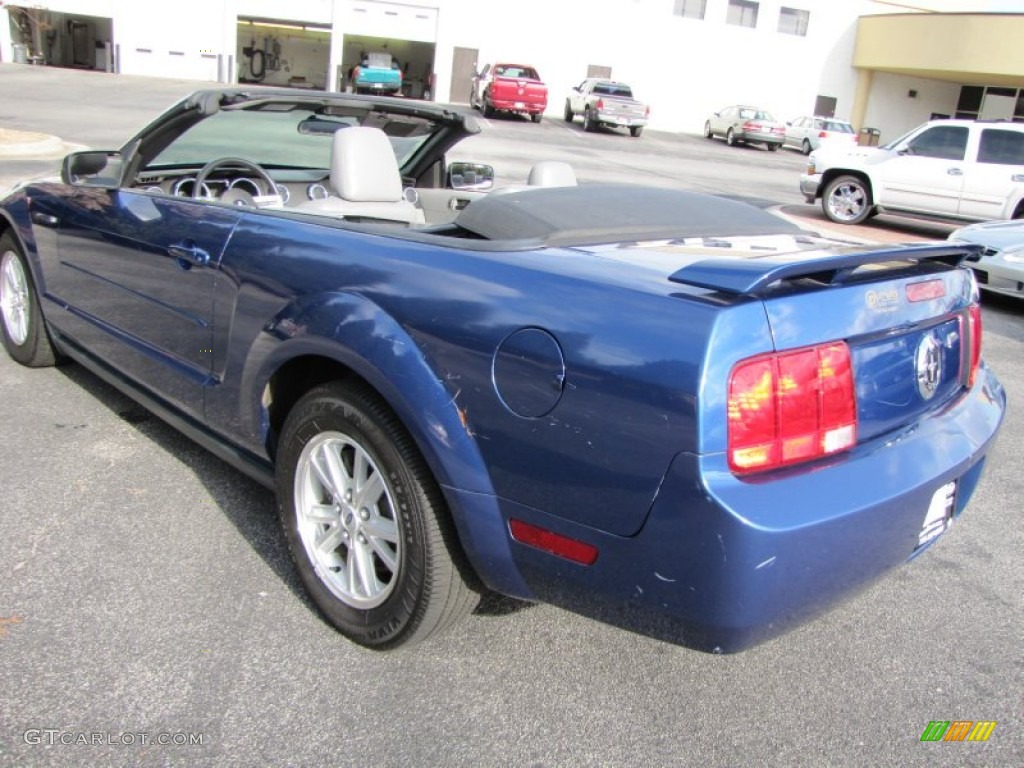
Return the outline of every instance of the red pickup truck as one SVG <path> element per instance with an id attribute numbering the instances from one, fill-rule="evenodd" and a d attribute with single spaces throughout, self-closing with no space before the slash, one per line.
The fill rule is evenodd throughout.
<path id="1" fill-rule="evenodd" d="M 500 63 L 495 65 L 488 64 L 474 76 L 470 100 L 471 107 L 480 109 L 485 117 L 492 117 L 496 111 L 505 111 L 529 115 L 533 122 L 539 123 L 547 105 L 547 88 L 533 67 L 524 65 Z"/>

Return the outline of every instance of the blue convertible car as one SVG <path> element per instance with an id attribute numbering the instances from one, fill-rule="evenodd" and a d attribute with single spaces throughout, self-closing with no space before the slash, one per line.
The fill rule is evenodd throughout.
<path id="1" fill-rule="evenodd" d="M 25 183 L 0 200 L 0 298 L 4 347 L 16 361 L 38 367 L 69 358 L 107 379 L 221 457 L 275 490 L 287 541 L 304 584 L 326 619 L 355 642 L 382 649 L 415 642 L 449 626 L 487 591 L 546 602 L 700 649 L 738 651 L 808 617 L 920 553 L 950 526 L 974 492 L 1005 411 L 1005 392 L 981 358 L 981 318 L 974 276 L 961 263 L 977 247 L 946 243 L 872 248 L 824 239 L 741 203 L 683 191 L 577 183 L 563 166 L 540 165 L 521 189 L 485 191 L 488 166 L 446 164 L 445 151 L 479 129 L 472 116 L 432 104 L 306 91 L 200 91 L 175 106 L 116 151 L 75 153 L 64 160 L 62 176 Z"/>

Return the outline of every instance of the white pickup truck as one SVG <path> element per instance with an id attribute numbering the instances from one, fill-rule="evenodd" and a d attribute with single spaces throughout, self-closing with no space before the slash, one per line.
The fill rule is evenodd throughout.
<path id="1" fill-rule="evenodd" d="M 850 149 L 820 148 L 810 155 L 807 169 L 800 179 L 800 190 L 809 204 L 820 198 L 823 211 L 831 221 L 856 225 L 878 212 L 941 219 L 969 221 L 1024 218 L 1024 124 L 1003 122 L 945 119 L 928 122 L 883 147 Z"/>
<path id="2" fill-rule="evenodd" d="M 595 78 L 587 78 L 574 88 L 566 99 L 564 117 L 566 122 L 572 122 L 577 114 L 582 116 L 584 131 L 596 131 L 599 126 L 627 127 L 632 137 L 639 137 L 649 118 L 649 107 L 634 98 L 630 87 L 626 84 L 607 79 Z"/>

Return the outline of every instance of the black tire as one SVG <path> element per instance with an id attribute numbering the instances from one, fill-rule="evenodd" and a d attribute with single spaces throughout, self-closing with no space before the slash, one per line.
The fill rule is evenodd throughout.
<path id="1" fill-rule="evenodd" d="M 490 101 L 490 97 L 488 92 L 484 92 L 482 99 L 481 112 L 484 117 L 489 118 L 494 117 L 496 111 Z"/>
<path id="2" fill-rule="evenodd" d="M 542 120 L 542 114 L 540 113 L 535 113 L 530 115 L 532 122 L 537 123 L 539 124 Z"/>
<path id="3" fill-rule="evenodd" d="M 592 132 L 596 130 L 597 124 L 592 115 L 590 108 L 585 106 L 583 117 L 583 130 L 586 132 Z"/>
<path id="4" fill-rule="evenodd" d="M 477 109 L 478 105 L 476 101 L 475 87 L 471 89 L 469 100 L 469 104 L 472 109 Z"/>
<path id="5" fill-rule="evenodd" d="M 704 137 L 709 139 L 713 139 L 714 135 L 710 123 L 710 121 L 706 121 L 704 128 Z"/>
<path id="6" fill-rule="evenodd" d="M 564 115 L 564 120 L 569 123 L 573 122 L 574 118 L 574 114 L 571 107 L 571 102 L 567 99 L 565 104 Z"/>
<path id="7" fill-rule="evenodd" d="M 803 154 L 809 155 L 812 150 L 811 144 L 810 144 L 809 140 L 805 138 L 802 142 L 801 146 Z"/>
<path id="8" fill-rule="evenodd" d="M 873 205 L 870 187 L 863 179 L 850 175 L 843 175 L 833 179 L 826 184 L 822 196 L 822 209 L 827 218 L 836 223 L 849 224 L 860 224 L 873 214 Z"/>
<path id="9" fill-rule="evenodd" d="M 355 643 L 381 650 L 417 643 L 444 629 L 472 610 L 479 596 L 469 585 L 473 577 L 465 561 L 441 494 L 418 450 L 392 411 L 366 387 L 331 383 L 312 389 L 297 402 L 284 423 L 277 457 L 276 480 L 279 511 L 289 548 L 303 582 L 314 603 L 330 623 Z M 331 468 L 318 473 L 317 466 Z"/>
<path id="10" fill-rule="evenodd" d="M 726 134 L 725 139 L 726 143 L 730 146 L 736 146 L 737 142 L 734 135 L 733 128 L 728 128 Z"/>
<path id="11" fill-rule="evenodd" d="M 641 136 L 643 128 L 642 126 L 630 126 L 629 130 L 632 137 L 636 138 Z"/>
<path id="12" fill-rule="evenodd" d="M 55 365 L 58 358 L 45 326 L 31 271 L 16 239 L 9 232 L 0 236 L 0 328 L 2 332 L 4 348 L 12 359 L 26 367 L 43 367 Z"/>
<path id="13" fill-rule="evenodd" d="M 774 152 L 778 150 L 780 146 L 779 144 L 772 143 L 768 143 L 766 146 L 769 151 Z"/>

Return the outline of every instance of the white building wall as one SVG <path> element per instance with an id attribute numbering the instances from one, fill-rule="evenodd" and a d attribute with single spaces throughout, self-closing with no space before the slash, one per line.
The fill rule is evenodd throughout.
<path id="1" fill-rule="evenodd" d="M 549 118 L 559 119 L 567 92 L 586 75 L 588 64 L 611 66 L 613 77 L 631 84 L 637 96 L 651 105 L 651 128 L 698 134 L 708 114 L 733 102 L 755 103 L 785 119 L 813 111 L 816 95 L 836 97 L 838 117 L 850 117 L 858 76 L 851 64 L 858 15 L 881 12 L 908 12 L 925 4 L 923 0 L 908 7 L 868 0 L 760 0 L 757 28 L 752 29 L 726 24 L 729 0 L 708 0 L 703 21 L 673 15 L 674 0 L 518 0 L 514 7 L 494 0 L 289 0 L 178 0 L 174 3 L 133 0 L 51 0 L 24 4 L 43 10 L 112 18 L 122 73 L 167 76 L 209 81 L 233 80 L 239 16 L 321 24 L 332 28 L 328 67 L 315 84 L 335 89 L 345 33 L 372 34 L 436 42 L 434 95 L 446 100 L 450 90 L 453 48 L 479 49 L 479 65 L 501 58 L 535 65 L 549 86 Z M 957 85 L 876 74 L 866 123 L 893 135 L 955 105 Z M 805 37 L 777 32 L 781 7 L 804 9 L 811 14 Z M 6 6 L 0 6 L 0 57 L 8 62 L 12 56 Z M 905 97 L 910 89 L 918 90 L 916 100 Z"/>
<path id="2" fill-rule="evenodd" d="M 871 93 L 864 124 L 881 130 L 880 142 L 886 143 L 895 139 L 929 119 L 933 113 L 953 115 L 960 92 L 960 85 L 923 78 L 877 73 L 873 77 Z M 912 90 L 916 96 L 909 95 Z"/>

